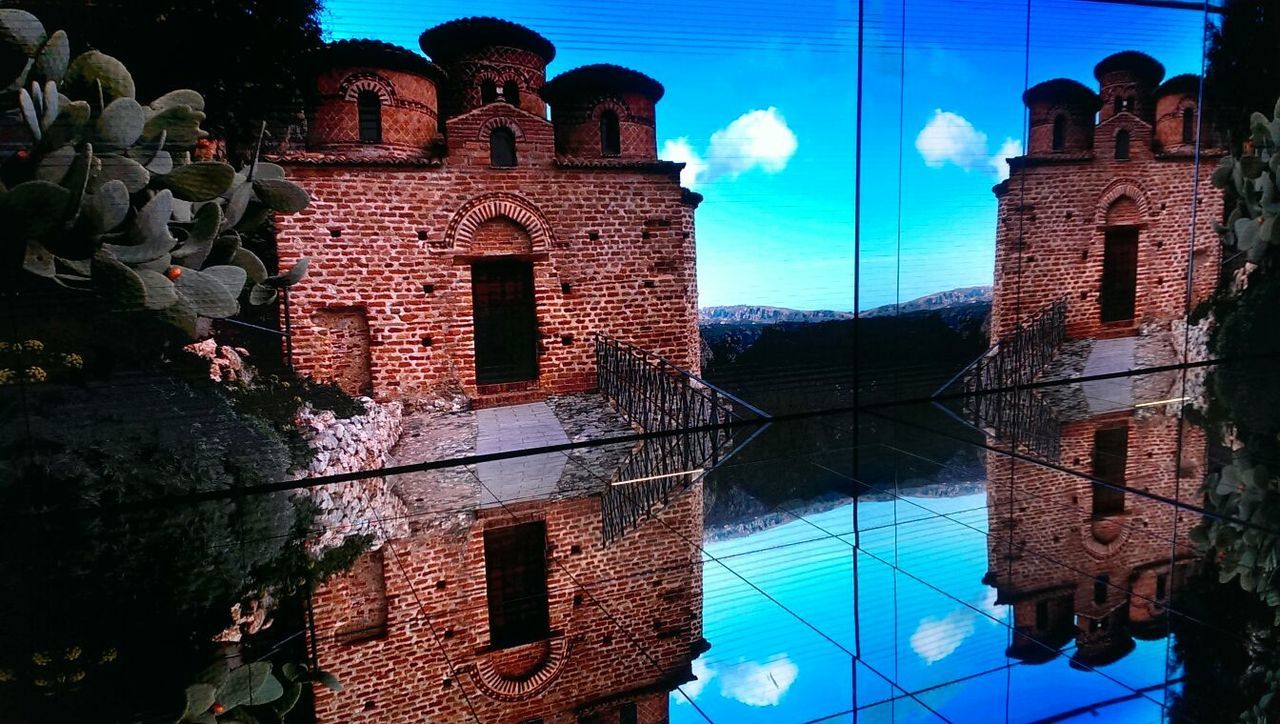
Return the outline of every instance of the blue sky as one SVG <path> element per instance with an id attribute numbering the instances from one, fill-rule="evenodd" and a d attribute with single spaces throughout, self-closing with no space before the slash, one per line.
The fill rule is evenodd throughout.
<path id="1" fill-rule="evenodd" d="M 707 199 L 697 212 L 700 302 L 704 306 L 741 303 L 806 308 L 852 309 L 854 302 L 854 116 L 856 108 L 856 1 L 805 0 L 782 4 L 757 0 L 634 0 L 527 0 L 518 4 L 488 0 L 326 0 L 325 30 L 330 38 L 373 37 L 416 50 L 421 29 L 464 15 L 497 15 L 529 26 L 551 39 L 559 49 L 549 76 L 587 63 L 610 62 L 632 67 L 660 80 L 668 91 L 658 107 L 659 145 L 668 159 L 701 161 L 701 172 L 689 180 Z M 1024 121 L 1020 95 L 1026 84 L 1064 75 L 1093 85 L 1092 66 L 1107 54 L 1129 48 L 1145 51 L 1165 63 L 1169 75 L 1200 70 L 1203 18 L 1196 12 L 1116 6 L 1075 0 L 1033 0 L 1028 54 L 1027 3 L 1014 0 L 867 0 L 864 171 L 860 307 L 868 308 L 961 286 L 991 283 L 996 204 L 990 188 L 997 181 L 999 152 L 1021 146 Z"/>

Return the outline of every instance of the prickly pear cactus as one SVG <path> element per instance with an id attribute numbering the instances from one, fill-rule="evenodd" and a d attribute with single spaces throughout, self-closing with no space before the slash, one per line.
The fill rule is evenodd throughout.
<path id="1" fill-rule="evenodd" d="M 1226 244 L 1246 254 L 1247 260 L 1255 264 L 1262 262 L 1269 246 L 1280 243 L 1280 230 L 1277 226 L 1277 219 L 1280 215 L 1280 190 L 1277 186 L 1277 180 L 1280 176 L 1280 102 L 1278 102 L 1271 118 L 1260 112 L 1253 113 L 1250 120 L 1251 136 L 1240 157 L 1225 156 L 1212 174 L 1212 182 L 1216 187 L 1229 190 L 1228 198 L 1234 198 L 1236 203 L 1225 226 L 1216 225 L 1216 229 Z"/>
<path id="2" fill-rule="evenodd" d="M 25 11 L 0 8 L 0 42 L 24 61 L 16 78 L 0 78 L 0 229 L 0 260 L 9 270 L 100 299 L 113 311 L 150 313 L 194 336 L 198 317 L 221 318 L 235 315 L 248 286 L 250 304 L 271 303 L 279 290 L 299 281 L 307 265 L 270 277 L 259 258 L 242 244 L 242 234 L 261 224 L 272 213 L 294 213 L 309 205 L 307 192 L 286 179 L 282 167 L 258 161 L 238 171 L 223 162 L 193 159 L 193 152 L 203 138 L 204 100 L 195 90 L 175 90 L 144 104 L 135 97 L 135 83 L 123 63 L 95 49 L 71 59 L 68 36 L 60 31 L 48 35 L 38 19 Z"/>

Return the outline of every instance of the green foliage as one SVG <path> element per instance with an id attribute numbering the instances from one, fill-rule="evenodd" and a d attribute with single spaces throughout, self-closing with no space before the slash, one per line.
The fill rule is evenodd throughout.
<path id="1" fill-rule="evenodd" d="M 306 268 L 305 260 L 284 274 L 268 278 L 263 263 L 241 242 L 272 213 L 295 213 L 310 203 L 306 192 L 286 179 L 279 165 L 252 163 L 238 172 L 223 162 L 192 160 L 193 147 L 208 134 L 199 126 L 205 117 L 203 97 L 193 90 L 170 91 L 144 106 L 135 99 L 136 86 L 125 64 L 97 50 L 85 52 L 60 69 L 65 36 L 47 36 L 36 17 L 12 9 L 4 15 L 8 28 L 8 52 L 26 54 L 27 61 L 10 85 L 18 89 L 9 108 L 0 100 L 0 117 L 14 118 L 28 138 L 0 165 L 0 228 L 7 228 L 1 252 L 12 268 L 85 295 L 86 306 L 101 298 L 115 312 L 148 312 L 195 338 L 198 317 L 223 318 L 237 314 L 248 282 L 255 284 L 251 303 L 270 303 L 278 290 L 298 282 Z"/>
<path id="2" fill-rule="evenodd" d="M 1225 225 L 1218 225 L 1217 229 L 1224 242 L 1244 253 L 1250 262 L 1259 263 L 1266 257 L 1269 248 L 1280 241 L 1280 231 L 1277 227 L 1277 218 L 1280 214 L 1280 191 L 1277 187 L 1277 173 L 1280 169 L 1280 103 L 1271 118 L 1255 111 L 1250 122 L 1250 139 L 1241 155 L 1224 157 L 1210 178 L 1214 186 L 1228 191 L 1227 198 L 1233 201 Z"/>

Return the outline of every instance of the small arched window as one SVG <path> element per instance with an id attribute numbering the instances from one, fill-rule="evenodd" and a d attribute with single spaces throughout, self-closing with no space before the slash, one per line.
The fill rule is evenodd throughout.
<path id="1" fill-rule="evenodd" d="M 1115 140 L 1115 150 L 1114 157 L 1118 160 L 1127 160 L 1130 156 L 1130 131 L 1122 129 L 1116 133 Z"/>
<path id="2" fill-rule="evenodd" d="M 490 79 L 484 79 L 481 83 L 480 87 L 482 104 L 494 103 L 497 99 L 497 87 L 496 82 Z"/>
<path id="3" fill-rule="evenodd" d="M 517 165 L 515 136 L 513 131 L 508 127 L 502 126 L 493 129 L 490 133 L 490 145 L 491 165 L 495 167 L 513 167 Z"/>
<path id="4" fill-rule="evenodd" d="M 1183 110 L 1182 119 L 1182 144 L 1192 144 L 1195 139 L 1195 129 L 1196 122 L 1195 115 L 1195 111 L 1193 107 L 1188 107 Z"/>
<path id="5" fill-rule="evenodd" d="M 506 102 L 519 107 L 520 97 L 519 88 L 514 80 L 506 80 L 503 85 L 503 100 Z"/>
<path id="6" fill-rule="evenodd" d="M 1062 151 L 1065 147 L 1066 123 L 1067 120 L 1065 115 L 1059 115 L 1054 118 L 1052 130 L 1052 150 L 1057 151 Z"/>
<path id="7" fill-rule="evenodd" d="M 620 141 L 620 127 L 617 112 L 610 110 L 606 110 L 600 115 L 601 155 L 617 155 L 621 154 Z"/>
<path id="8" fill-rule="evenodd" d="M 361 90 L 357 96 L 358 128 L 361 143 L 377 144 L 382 142 L 381 97 L 373 90 Z"/>

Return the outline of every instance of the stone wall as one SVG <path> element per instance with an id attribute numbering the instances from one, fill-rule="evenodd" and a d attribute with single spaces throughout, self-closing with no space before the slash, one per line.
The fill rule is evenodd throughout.
<path id="1" fill-rule="evenodd" d="M 402 433 L 403 405 L 398 401 L 379 404 L 368 398 L 359 398 L 366 408 L 365 414 L 346 419 L 337 418 L 331 411 L 316 411 L 306 406 L 298 417 L 298 423 L 315 456 L 304 477 L 318 477 L 380 468 L 387 464 L 388 454 Z M 375 549 L 388 539 L 407 535 L 408 529 L 405 506 L 381 476 L 366 479 L 301 489 L 298 494 L 308 496 L 321 509 L 315 525 L 320 535 L 311 542 L 311 552 L 315 554 L 336 546 L 348 535 L 368 534 L 373 536 Z"/>
<path id="2" fill-rule="evenodd" d="M 320 666 L 344 682 L 344 692 L 315 691 L 318 723 L 440 721 L 522 722 L 537 719 L 560 723 L 617 719 L 607 713 L 620 704 L 635 701 L 642 723 L 667 721 L 667 692 L 690 678 L 690 663 L 706 647 L 702 637 L 701 540 L 703 497 L 698 483 L 613 545 L 602 546 L 600 497 L 537 501 L 478 511 L 470 525 L 460 530 L 424 530 L 407 539 L 392 541 L 353 572 L 331 579 L 315 595 L 315 633 Z M 551 638 L 511 648 L 494 649 L 489 641 L 484 530 L 534 520 L 545 521 Z M 374 622 L 368 636 L 352 637 L 349 632 L 367 629 Z"/>

